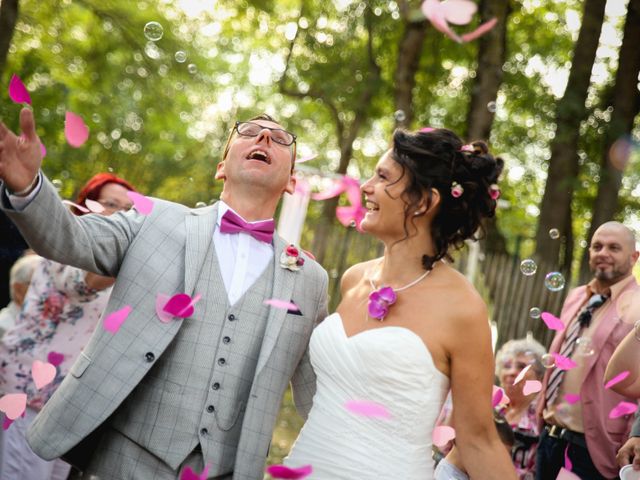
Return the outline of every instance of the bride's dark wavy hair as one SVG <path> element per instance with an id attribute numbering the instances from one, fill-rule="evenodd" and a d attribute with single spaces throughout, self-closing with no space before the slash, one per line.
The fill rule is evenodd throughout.
<path id="1" fill-rule="evenodd" d="M 426 193 L 427 197 L 427 207 L 431 206 L 433 189 L 439 190 L 440 204 L 431 225 L 431 233 L 435 251 L 435 255 L 424 255 L 422 261 L 426 270 L 433 268 L 434 263 L 443 258 L 452 260 L 449 251 L 451 247 L 458 249 L 462 247 L 466 239 L 477 240 L 476 233 L 479 229 L 484 235 L 483 218 L 494 217 L 497 201 L 491 196 L 490 187 L 496 184 L 504 166 L 503 160 L 490 155 L 486 142 L 476 140 L 469 145 L 473 148 L 463 149 L 463 141 L 452 131 L 445 129 L 435 129 L 413 133 L 402 130 L 396 130 L 393 135 L 392 157 L 402 167 L 403 173 L 401 178 L 407 175 L 408 183 L 401 196 L 405 201 L 405 238 L 409 237 L 407 224 Z M 455 181 L 463 190 L 462 194 L 457 198 L 452 195 L 452 185 Z"/>

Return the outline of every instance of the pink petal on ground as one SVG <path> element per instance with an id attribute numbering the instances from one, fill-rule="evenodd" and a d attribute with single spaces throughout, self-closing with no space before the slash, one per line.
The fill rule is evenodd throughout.
<path id="1" fill-rule="evenodd" d="M 167 302 L 162 309 L 165 312 L 175 317 L 184 318 L 191 316 L 194 312 L 194 306 L 200 299 L 202 295 L 196 294 L 193 298 L 185 293 L 180 293 L 171 297 Z"/>
<path id="2" fill-rule="evenodd" d="M 477 5 L 469 0 L 448 0 L 440 4 L 442 9 L 443 9 L 446 20 L 451 23 L 457 25 L 465 25 L 471 22 L 473 16 L 477 11 Z"/>
<path id="3" fill-rule="evenodd" d="M 605 389 L 608 389 L 627 378 L 630 374 L 630 372 L 626 370 L 617 375 L 605 384 Z"/>
<path id="4" fill-rule="evenodd" d="M 345 408 L 349 411 L 356 414 L 367 417 L 388 418 L 391 416 L 386 407 L 377 403 L 368 401 L 362 401 L 350 400 L 345 403 Z"/>
<path id="5" fill-rule="evenodd" d="M 489 31 L 494 28 L 497 23 L 497 18 L 494 18 L 481 25 L 475 30 L 469 33 L 463 34 L 461 38 L 463 42 L 469 42 L 475 40 Z"/>
<path id="6" fill-rule="evenodd" d="M 89 209 L 82 206 L 71 201 L 67 200 L 62 200 L 62 202 L 63 204 L 75 207 L 75 208 L 84 213 L 89 213 L 90 211 Z"/>
<path id="7" fill-rule="evenodd" d="M 565 326 L 561 320 L 548 312 L 544 312 L 541 314 L 541 318 L 550 330 L 555 330 L 560 331 L 564 330 Z"/>
<path id="8" fill-rule="evenodd" d="M 274 299 L 269 299 L 262 302 L 266 305 L 271 306 L 275 308 L 288 310 L 293 311 L 299 311 L 299 307 L 295 304 L 284 300 Z"/>
<path id="9" fill-rule="evenodd" d="M 0 411 L 4 412 L 8 419 L 14 420 L 24 413 L 25 409 L 26 409 L 27 395 L 23 393 L 16 393 L 12 394 L 7 394 L 0 398 Z"/>
<path id="10" fill-rule="evenodd" d="M 296 160 L 295 164 L 303 163 L 314 159 L 317 158 L 318 154 L 313 154 Z"/>
<path id="11" fill-rule="evenodd" d="M 37 360 L 34 360 L 32 364 L 31 371 L 32 375 L 35 385 L 38 390 L 52 382 L 55 378 L 57 371 L 55 366 L 50 363 Z"/>
<path id="12" fill-rule="evenodd" d="M 516 377 L 513 383 L 515 385 L 519 383 L 524 377 L 528 371 L 532 366 L 533 365 L 527 365 L 526 367 L 522 369 L 518 375 Z"/>
<path id="13" fill-rule="evenodd" d="M 569 471 L 572 471 L 572 463 L 568 455 L 568 451 L 569 445 L 568 443 L 567 445 L 564 452 L 564 468 Z"/>
<path id="14" fill-rule="evenodd" d="M 557 480 L 581 480 L 580 477 L 568 470 L 564 468 L 561 468 L 556 479 Z"/>
<path id="15" fill-rule="evenodd" d="M 65 118 L 65 136 L 69 144 L 73 147 L 78 148 L 86 142 L 89 136 L 89 131 L 82 118 L 82 117 L 71 112 L 67 111 Z"/>
<path id="16" fill-rule="evenodd" d="M 565 394 L 563 398 L 568 404 L 572 405 L 576 403 L 581 399 L 580 395 L 576 394 Z"/>
<path id="17" fill-rule="evenodd" d="M 301 479 L 306 477 L 311 474 L 313 470 L 311 465 L 307 465 L 300 467 L 296 468 L 292 468 L 282 465 L 273 465 L 266 468 L 266 473 L 270 475 L 273 479 Z"/>
<path id="18" fill-rule="evenodd" d="M 127 191 L 128 196 L 134 204 L 134 206 L 140 213 L 144 215 L 148 215 L 152 212 L 154 204 L 151 199 L 143 195 L 136 192 L 131 191 Z"/>
<path id="19" fill-rule="evenodd" d="M 85 202 L 86 207 L 92 212 L 95 213 L 103 213 L 105 210 L 104 206 L 102 205 L 98 202 L 90 199 L 86 199 Z"/>
<path id="20" fill-rule="evenodd" d="M 3 421 L 2 428 L 2 429 L 6 431 L 9 428 L 13 422 L 13 420 L 9 419 L 6 415 Z"/>
<path id="21" fill-rule="evenodd" d="M 63 361 L 65 356 L 64 355 L 64 354 L 53 351 L 51 351 L 47 356 L 47 358 L 48 362 L 55 366 L 59 366 Z"/>
<path id="22" fill-rule="evenodd" d="M 42 159 L 43 158 L 46 156 L 47 152 L 46 148 L 45 148 L 44 144 L 40 143 L 40 147 Z"/>
<path id="23" fill-rule="evenodd" d="M 10 80 L 9 87 L 9 95 L 12 101 L 16 103 L 24 103 L 31 104 L 32 102 L 29 93 L 18 75 L 13 74 Z"/>
<path id="24" fill-rule="evenodd" d="M 432 435 L 432 443 L 438 447 L 444 447 L 447 443 L 455 438 L 455 431 L 451 426 L 442 425 L 434 428 Z"/>
<path id="25" fill-rule="evenodd" d="M 569 358 L 557 353 L 553 353 L 552 355 L 555 359 L 556 367 L 561 370 L 569 370 L 575 368 L 577 365 L 573 360 Z"/>
<path id="26" fill-rule="evenodd" d="M 163 310 L 165 306 L 171 297 L 162 293 L 158 293 L 156 297 L 156 313 L 162 323 L 169 323 L 173 318 L 173 316 Z"/>
<path id="27" fill-rule="evenodd" d="M 206 480 L 208 476 L 209 469 L 209 465 L 207 465 L 200 474 L 195 473 L 191 468 L 192 467 L 187 466 L 183 469 L 180 476 L 180 480 Z"/>
<path id="28" fill-rule="evenodd" d="M 609 414 L 609 418 L 612 419 L 618 418 L 633 413 L 637 410 L 638 406 L 636 403 L 622 401 L 612 409 Z"/>
<path id="29" fill-rule="evenodd" d="M 542 387 L 542 385 L 540 381 L 534 380 L 527 380 L 524 385 L 523 390 L 523 395 L 527 396 L 528 395 L 541 391 Z"/>
<path id="30" fill-rule="evenodd" d="M 104 329 L 110 332 L 115 334 L 120 328 L 132 310 L 132 307 L 127 305 L 121 309 L 111 313 L 106 316 L 103 323 Z"/>

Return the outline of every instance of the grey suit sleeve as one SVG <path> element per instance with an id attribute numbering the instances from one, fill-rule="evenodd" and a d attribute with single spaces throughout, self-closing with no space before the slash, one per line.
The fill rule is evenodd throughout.
<path id="1" fill-rule="evenodd" d="M 633 437 L 640 437 L 640 407 L 639 407 L 635 414 L 635 419 L 631 428 L 630 435 L 628 436 Z"/>
<path id="2" fill-rule="evenodd" d="M 316 376 L 310 361 L 309 350 L 308 344 L 305 352 L 295 371 L 291 382 L 293 399 L 298 412 L 305 421 L 312 406 L 312 402 L 316 389 Z M 320 291 L 322 297 L 317 301 L 319 305 L 315 322 L 316 327 L 328 315 L 328 276 L 323 269 L 323 281 Z"/>
<path id="3" fill-rule="evenodd" d="M 62 203 L 55 189 L 44 175 L 40 190 L 30 203 L 19 211 L 14 210 L 9 203 L 5 186 L 0 189 L 2 208 L 9 218 L 13 221 L 29 244 L 37 253 L 60 263 L 73 266 L 103 275 L 115 277 L 126 251 L 144 222 L 146 217 L 134 211 L 106 216 L 91 214 L 80 216 L 73 215 Z"/>

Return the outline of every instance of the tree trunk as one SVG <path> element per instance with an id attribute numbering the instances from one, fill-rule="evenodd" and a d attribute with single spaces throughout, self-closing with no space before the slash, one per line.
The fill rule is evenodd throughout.
<path id="1" fill-rule="evenodd" d="M 604 16 L 606 0 L 586 0 L 584 4 L 583 20 L 573 54 L 572 64 L 566 89 L 562 99 L 557 103 L 555 137 L 551 145 L 551 156 L 548 169 L 548 176 L 540 209 L 540 216 L 536 238 L 536 257 L 547 263 L 553 264 L 559 262 L 560 242 L 550 238 L 548 233 L 551 228 L 557 228 L 566 238 L 572 238 L 567 231 L 570 226 L 568 222 L 575 184 L 579 170 L 577 151 L 580 125 L 586 114 L 585 102 L 587 94 Z M 563 258 L 560 264 L 571 264 L 571 258 Z M 566 249 L 567 254 L 573 250 Z"/>
<path id="2" fill-rule="evenodd" d="M 506 39 L 507 19 L 510 12 L 508 0 L 484 0 L 480 6 L 481 21 L 486 21 L 494 17 L 498 18 L 498 25 L 491 31 L 479 39 L 476 75 L 471 91 L 470 108 L 466 119 L 467 131 L 465 136 L 468 140 L 489 139 L 495 112 L 488 108 L 488 103 L 496 101 L 498 92 L 503 79 L 503 72 L 502 67 L 505 61 L 506 53 Z M 484 226 L 486 234 L 482 241 L 482 251 L 488 251 L 506 253 L 506 240 L 499 230 L 496 216 L 486 220 Z"/>
<path id="3" fill-rule="evenodd" d="M 612 105 L 613 110 L 605 138 L 602 155 L 600 161 L 601 165 L 597 196 L 593 208 L 593 215 L 587 239 L 589 242 L 597 228 L 602 224 L 613 219 L 618 211 L 618 197 L 624 165 L 610 159 L 609 152 L 614 142 L 622 137 L 631 134 L 635 117 L 640 111 L 640 92 L 637 87 L 637 80 L 640 73 L 640 49 L 637 44 L 640 40 L 640 0 L 630 0 L 628 5 L 622 43 L 619 54 L 618 70 L 616 74 Z M 581 263 L 581 277 L 585 279 L 588 274 L 588 249 L 584 251 Z"/>
<path id="4" fill-rule="evenodd" d="M 418 71 L 420 59 L 427 29 L 427 21 L 413 22 L 406 20 L 404 24 L 404 32 L 399 46 L 396 70 L 394 74 L 394 85 L 395 83 L 394 102 L 396 112 L 403 112 L 404 115 L 395 115 L 395 126 L 408 128 L 411 124 L 414 116 L 413 107 L 413 92 L 416 82 L 416 72 Z"/>
<path id="5" fill-rule="evenodd" d="M 19 11 L 19 0 L 0 0 L 0 78 L 2 78 L 6 65 L 6 61 L 12 38 L 15 30 L 15 26 L 17 22 Z"/>

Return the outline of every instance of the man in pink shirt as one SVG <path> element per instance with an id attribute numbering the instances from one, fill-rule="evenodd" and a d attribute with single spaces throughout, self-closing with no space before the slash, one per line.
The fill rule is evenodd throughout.
<path id="1" fill-rule="evenodd" d="M 557 333 L 549 351 L 571 360 L 564 361 L 556 355 L 556 364 L 567 366 L 551 368 L 546 372 L 537 410 L 544 425 L 540 439 L 537 455 L 536 478 L 540 480 L 554 479 L 564 465 L 566 453 L 572 464 L 572 471 L 582 479 L 617 479 L 616 452 L 627 438 L 633 419 L 630 414 L 610 419 L 609 412 L 622 401 L 636 401 L 604 388 L 604 373 L 614 349 L 631 329 L 639 313 L 640 287 L 631 273 L 638 258 L 633 232 L 619 222 L 607 222 L 596 230 L 589 248 L 589 264 L 594 277 L 590 282 L 571 291 L 564 303 L 561 315 L 565 328 Z"/>

